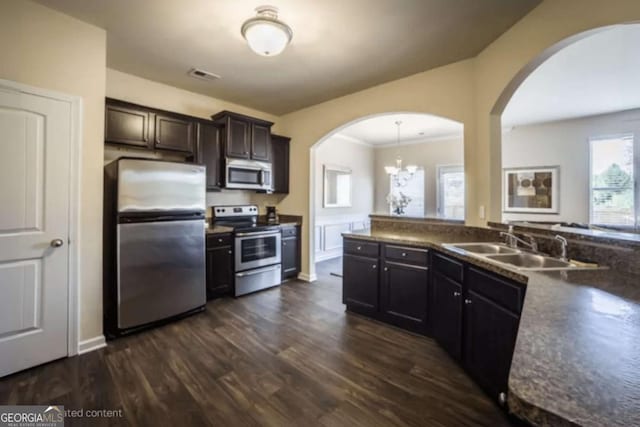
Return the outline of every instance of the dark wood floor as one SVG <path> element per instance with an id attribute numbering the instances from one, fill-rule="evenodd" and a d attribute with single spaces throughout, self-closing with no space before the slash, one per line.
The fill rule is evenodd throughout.
<path id="1" fill-rule="evenodd" d="M 175 323 L 112 342 L 107 348 L 80 356 L 50 363 L 0 380 L 0 404 L 62 404 L 67 409 L 123 409 L 124 418 L 68 419 L 66 425 L 288 426 L 497 426 L 510 424 L 505 416 L 434 342 L 345 312 L 340 300 L 342 279 L 324 275 L 314 284 L 295 281 L 274 289 L 236 299 L 217 300 L 208 304 L 207 311 Z"/>

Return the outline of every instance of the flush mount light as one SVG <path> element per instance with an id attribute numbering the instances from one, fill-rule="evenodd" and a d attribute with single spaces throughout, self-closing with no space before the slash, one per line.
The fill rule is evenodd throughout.
<path id="1" fill-rule="evenodd" d="M 263 56 L 274 56 L 280 54 L 290 42 L 292 38 L 292 31 L 290 27 L 278 19 L 278 8 L 271 6 L 260 6 L 255 9 L 257 14 L 243 23 L 241 30 L 242 35 L 247 41 L 250 48 L 256 53 Z"/>

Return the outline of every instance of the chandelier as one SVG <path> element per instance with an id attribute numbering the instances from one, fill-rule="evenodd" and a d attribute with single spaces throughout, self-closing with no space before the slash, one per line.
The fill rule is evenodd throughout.
<path id="1" fill-rule="evenodd" d="M 396 159 L 395 166 L 384 166 L 385 171 L 391 178 L 393 180 L 393 184 L 397 187 L 401 187 L 405 186 L 413 176 L 417 170 L 419 166 L 412 165 L 408 165 L 403 168 L 402 165 L 402 159 L 399 155 Z M 395 122 L 397 129 L 397 146 L 401 145 L 400 144 L 400 127 L 403 122 L 399 120 Z"/>

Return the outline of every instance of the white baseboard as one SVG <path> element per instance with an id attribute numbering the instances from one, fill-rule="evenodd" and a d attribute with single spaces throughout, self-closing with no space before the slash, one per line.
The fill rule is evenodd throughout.
<path id="1" fill-rule="evenodd" d="M 299 273 L 298 278 L 299 279 L 308 282 L 313 282 L 317 280 L 317 275 L 310 275 L 306 273 Z"/>
<path id="2" fill-rule="evenodd" d="M 342 247 L 335 250 L 323 252 L 316 252 L 314 259 L 316 263 L 340 257 L 343 255 L 343 249 Z"/>
<path id="3" fill-rule="evenodd" d="M 106 341 L 104 336 L 100 335 L 83 341 L 80 341 L 78 345 L 78 355 L 90 352 L 101 348 L 106 347 Z"/>

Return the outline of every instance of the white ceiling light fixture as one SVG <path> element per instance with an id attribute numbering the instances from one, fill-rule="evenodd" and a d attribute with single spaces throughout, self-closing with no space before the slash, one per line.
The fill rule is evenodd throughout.
<path id="1" fill-rule="evenodd" d="M 395 166 L 385 166 L 384 168 L 386 173 L 390 175 L 393 179 L 395 186 L 400 187 L 406 185 L 408 181 L 412 178 L 416 171 L 417 171 L 418 167 L 414 165 L 407 165 L 403 170 L 402 163 L 402 159 L 399 155 L 396 159 L 396 163 Z M 395 122 L 397 129 L 397 146 L 401 145 L 400 144 L 400 127 L 403 122 L 399 120 Z M 401 172 L 407 172 L 402 174 L 401 178 Z"/>
<path id="2" fill-rule="evenodd" d="M 290 27 L 286 24 L 278 19 L 278 8 L 271 6 L 260 6 L 255 9 L 256 16 L 245 21 L 240 29 L 243 36 L 247 41 L 250 48 L 256 53 L 263 56 L 275 56 L 281 53 L 291 41 L 293 33 Z"/>

